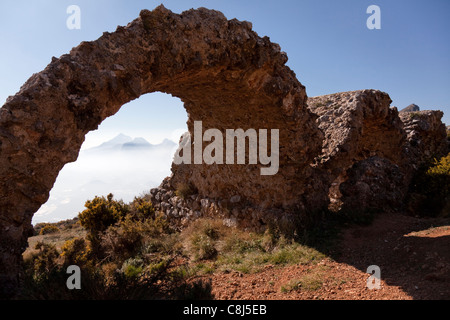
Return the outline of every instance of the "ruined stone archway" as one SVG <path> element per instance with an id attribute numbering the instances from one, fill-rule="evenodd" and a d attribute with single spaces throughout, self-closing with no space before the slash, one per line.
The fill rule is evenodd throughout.
<path id="1" fill-rule="evenodd" d="M 251 30 L 250 23 L 226 19 L 220 12 L 204 9 L 190 10 L 177 15 L 161 6 L 153 11 L 143 10 L 138 18 L 125 27 L 118 27 L 114 33 L 105 33 L 96 41 L 82 43 L 68 54 L 53 59 L 43 71 L 32 76 L 15 96 L 9 98 L 0 111 L 0 288 L 2 297 L 11 296 L 18 284 L 21 258 L 31 226 L 31 217 L 46 200 L 59 172 L 65 164 L 76 160 L 85 135 L 96 128 L 105 118 L 115 114 L 122 105 L 146 93 L 158 91 L 172 94 L 182 100 L 189 115 L 188 126 L 192 132 L 193 121 L 202 120 L 204 128 L 280 129 L 280 170 L 276 176 L 261 176 L 257 166 L 223 166 L 208 172 L 200 166 L 191 166 L 188 171 L 200 193 L 214 190 L 215 196 L 239 194 L 251 202 L 263 201 L 266 207 L 294 207 L 307 188 L 299 185 L 296 178 L 308 176 L 308 165 L 320 149 L 322 135 L 315 123 L 315 116 L 306 109 L 306 91 L 286 64 L 287 58 L 278 45 L 271 43 L 267 37 L 261 38 Z M 223 189 L 213 183 L 219 180 L 228 182 Z M 249 180 L 254 188 L 247 188 Z"/>

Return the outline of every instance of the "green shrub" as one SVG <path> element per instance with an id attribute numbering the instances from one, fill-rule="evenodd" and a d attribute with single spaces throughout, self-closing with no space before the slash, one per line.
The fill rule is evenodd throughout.
<path id="1" fill-rule="evenodd" d="M 214 258 L 217 254 L 217 250 L 215 246 L 215 243 L 213 239 L 204 234 L 197 234 L 192 237 L 191 242 L 191 254 L 193 254 L 195 260 L 206 260 Z"/>
<path id="2" fill-rule="evenodd" d="M 132 217 L 126 217 L 120 224 L 109 227 L 102 237 L 101 242 L 102 249 L 105 253 L 106 257 L 111 261 L 123 261 L 135 256 L 137 254 L 141 252 L 152 239 L 158 238 L 171 233 L 170 226 L 165 217 L 158 213 L 154 219 L 139 220 L 135 221 Z"/>
<path id="3" fill-rule="evenodd" d="M 146 267 L 145 271 L 149 274 L 156 274 L 164 270 L 170 265 L 171 261 L 168 259 L 162 259 L 161 261 L 153 262 L 146 266 Z M 183 271 L 185 270 L 182 268 L 176 268 L 174 271 L 174 275 L 180 276 L 184 278 L 184 277 L 188 275 L 184 272 L 180 272 L 180 270 Z"/>
<path id="4" fill-rule="evenodd" d="M 129 215 L 135 220 L 155 219 L 155 213 L 156 212 L 151 201 L 143 198 L 139 198 L 135 197 L 134 201 L 131 203 Z"/>
<path id="5" fill-rule="evenodd" d="M 212 298 L 210 284 L 197 279 L 194 274 L 183 271 L 190 269 L 177 258 L 182 251 L 182 244 L 177 233 L 174 233 L 164 215 L 154 211 L 150 202 L 143 199 L 137 199 L 128 207 L 120 201 L 115 201 L 110 194 L 107 199 L 97 197 L 87 203 L 86 209 L 79 219 L 89 233 L 87 238 L 75 238 L 65 242 L 60 256 L 55 246 L 39 242 L 34 252 L 29 252 L 25 260 L 24 284 L 20 298 L 27 299 L 121 299 L 193 299 Z M 68 290 L 65 284 L 68 276 L 66 272 L 67 265 L 79 265 L 82 270 L 81 284 L 82 290 Z M 205 230 L 207 234 L 214 237 L 214 230 Z"/>
<path id="6" fill-rule="evenodd" d="M 42 242 L 38 242 L 35 247 L 36 252 L 34 253 L 28 261 L 25 261 L 25 267 L 26 271 L 32 278 L 36 279 L 45 278 L 51 273 L 58 267 L 58 263 L 59 253 L 54 245 L 49 244 Z"/>
<path id="7" fill-rule="evenodd" d="M 427 216 L 450 215 L 450 152 L 447 156 L 443 157 L 439 160 L 435 160 L 433 164 L 427 168 L 421 169 L 414 179 L 410 190 L 409 203 L 410 211 L 412 211 L 416 214 Z"/>
<path id="8" fill-rule="evenodd" d="M 427 174 L 431 176 L 439 176 L 444 177 L 450 176 L 450 152 L 447 156 L 443 157 L 439 160 L 435 160 L 434 165 L 428 169 Z"/>
<path id="9" fill-rule="evenodd" d="M 44 235 L 51 234 L 59 232 L 59 228 L 53 225 L 52 225 L 48 224 L 50 225 L 45 225 L 41 230 L 40 228 L 39 235 Z"/>
<path id="10" fill-rule="evenodd" d="M 433 201 L 438 213 L 446 215 L 450 215 L 450 153 L 446 156 L 441 158 L 439 161 L 435 160 L 434 166 L 430 167 L 427 172 L 428 179 L 430 186 L 430 190 L 433 194 L 429 194 L 429 198 L 432 198 L 432 202 Z"/>
<path id="11" fill-rule="evenodd" d="M 205 283 L 201 280 L 197 280 L 180 271 L 175 266 L 172 259 L 163 259 L 145 266 L 144 261 L 139 258 L 131 258 L 124 263 L 120 271 L 115 273 L 114 278 L 110 285 L 105 290 L 108 299 L 132 300 L 143 299 L 212 299 L 211 286 Z"/>
<path id="12" fill-rule="evenodd" d="M 135 278 L 139 277 L 143 270 L 143 267 L 144 263 L 142 259 L 136 258 L 130 258 L 123 263 L 121 270 L 125 275 L 126 277 L 131 278 Z"/>
<path id="13" fill-rule="evenodd" d="M 39 251 L 26 263 L 25 274 L 22 288 L 19 299 L 36 299 L 49 300 L 53 299 L 64 300 L 118 300 L 159 299 L 212 299 L 210 283 L 205 282 L 186 272 L 180 272 L 182 266 L 175 264 L 173 257 L 165 258 L 155 257 L 155 261 L 148 263 L 144 258 L 136 257 L 130 258 L 118 267 L 116 263 L 97 262 L 96 268 L 82 268 L 81 286 L 82 290 L 68 290 L 66 286 L 67 275 L 65 267 L 57 262 L 59 254 L 53 246 L 41 243 L 36 247 Z M 75 241 L 68 247 L 72 249 L 78 246 L 83 247 L 81 241 Z"/>
<path id="14" fill-rule="evenodd" d="M 129 211 L 129 207 L 121 201 L 112 200 L 114 195 L 110 194 L 106 197 L 96 197 L 92 200 L 88 200 L 85 204 L 86 209 L 78 215 L 81 225 L 91 233 L 91 235 L 95 235 L 106 230 L 110 226 L 122 220 L 126 216 Z"/>
<path id="15" fill-rule="evenodd" d="M 216 256 L 218 251 L 216 247 L 217 241 L 220 236 L 220 230 L 223 226 L 216 221 L 208 219 L 202 219 L 194 222 L 185 230 L 184 235 L 187 239 L 188 246 L 187 250 L 189 255 L 195 260 L 205 260 L 212 259 Z"/>
<path id="16" fill-rule="evenodd" d="M 179 238 L 179 234 L 175 233 L 171 233 L 163 236 L 157 237 L 153 237 L 144 239 L 144 243 L 142 251 L 141 250 L 142 254 L 160 254 L 164 255 L 177 254 L 181 254 L 183 246 Z"/>
<path id="17" fill-rule="evenodd" d="M 264 239 L 242 239 L 235 234 L 226 239 L 222 250 L 226 252 L 234 252 L 243 254 L 244 253 L 257 251 L 266 252 Z M 272 242 L 267 246 L 271 247 Z"/>
<path id="18" fill-rule="evenodd" d="M 212 292 L 212 286 L 211 281 L 205 281 L 201 279 L 199 280 L 191 281 L 189 282 L 185 281 L 179 286 L 177 291 L 177 295 L 179 299 L 188 300 L 212 300 L 214 297 L 211 292 Z"/>
<path id="19" fill-rule="evenodd" d="M 63 264 L 66 266 L 71 265 L 76 265 L 80 267 L 85 266 L 92 262 L 91 260 L 92 256 L 92 252 L 88 245 L 88 244 L 84 238 L 74 238 L 65 242 L 61 249 L 61 256 L 64 260 Z"/>

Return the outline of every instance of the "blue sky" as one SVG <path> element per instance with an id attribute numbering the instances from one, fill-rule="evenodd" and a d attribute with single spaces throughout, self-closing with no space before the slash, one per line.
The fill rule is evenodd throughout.
<path id="1" fill-rule="evenodd" d="M 261 36 L 267 35 L 287 53 L 289 58 L 288 65 L 306 87 L 308 96 L 313 96 L 344 91 L 373 88 L 387 92 L 393 101 L 392 105 L 400 109 L 414 102 L 424 109 L 439 109 L 445 112 L 444 121 L 450 125 L 450 18 L 450 0 L 411 1 L 397 0 L 298 0 L 294 1 L 234 0 L 189 1 L 185 0 L 162 1 L 76 0 L 35 0 L 31 1 L 1 0 L 0 5 L 0 106 L 7 97 L 16 93 L 20 87 L 33 73 L 41 71 L 50 61 L 52 56 L 60 57 L 82 41 L 98 39 L 104 31 L 114 31 L 118 25 L 125 25 L 138 16 L 141 9 L 152 9 L 161 3 L 176 13 L 192 8 L 205 7 L 222 11 L 228 19 L 235 18 L 252 22 L 254 30 Z M 186 128 L 186 114 L 179 100 L 163 94 L 151 94 L 142 97 L 125 106 L 114 116 L 104 121 L 99 130 L 90 134 L 86 142 L 93 146 L 121 132 L 133 136 L 142 136 L 155 143 L 165 137 L 176 139 L 177 135 Z M 67 7 L 74 4 L 81 8 L 81 30 L 70 30 L 66 27 Z M 381 30 L 370 30 L 366 27 L 367 7 L 374 4 L 381 8 Z"/>

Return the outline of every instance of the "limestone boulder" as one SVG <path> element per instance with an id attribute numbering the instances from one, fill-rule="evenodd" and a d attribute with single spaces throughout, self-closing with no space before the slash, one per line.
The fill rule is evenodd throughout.
<path id="1" fill-rule="evenodd" d="M 389 160 L 376 156 L 360 161 L 355 163 L 347 172 L 347 179 L 340 185 L 340 189 L 342 205 L 342 210 L 347 213 L 358 214 L 363 214 L 368 211 L 378 211 L 382 210 L 401 211 L 404 207 L 403 201 L 406 195 L 407 189 L 405 186 L 405 173 L 403 169 Z"/>
<path id="2" fill-rule="evenodd" d="M 315 166 L 317 174 L 328 188 L 329 208 L 336 211 L 341 209 L 343 202 L 340 185 L 349 179 L 349 171 L 353 170 L 353 166 L 359 162 L 376 156 L 387 160 L 403 168 L 406 161 L 405 154 L 401 151 L 406 140 L 406 135 L 396 108 L 390 108 L 391 100 L 388 94 L 377 90 L 359 90 L 308 98 L 308 108 L 318 116 L 316 122 L 324 134 L 321 151 L 317 157 Z"/>
<path id="3" fill-rule="evenodd" d="M 425 165 L 436 158 L 439 158 L 445 155 L 449 152 L 449 144 L 447 139 L 446 126 L 441 120 L 444 112 L 436 110 L 423 110 L 425 111 L 411 112 L 404 112 L 400 113 L 400 118 L 403 124 L 407 137 L 404 146 L 405 152 L 409 162 L 413 169 L 418 169 L 420 166 Z"/>

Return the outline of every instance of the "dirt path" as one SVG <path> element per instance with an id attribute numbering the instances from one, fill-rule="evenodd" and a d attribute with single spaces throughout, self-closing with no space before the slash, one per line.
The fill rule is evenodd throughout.
<path id="1" fill-rule="evenodd" d="M 385 214 L 378 217 L 371 226 L 363 227 L 351 227 L 344 231 L 339 255 L 322 260 L 319 264 L 313 266 L 301 265 L 283 267 L 269 266 L 257 274 L 221 273 L 211 275 L 213 293 L 216 299 L 268 300 L 334 299 L 450 299 L 450 227 L 447 219 L 445 226 L 442 221 L 431 219 L 422 219 L 394 214 Z M 380 266 L 381 276 L 381 288 L 372 290 L 367 288 L 367 280 L 370 275 L 365 272 L 370 265 Z"/>

